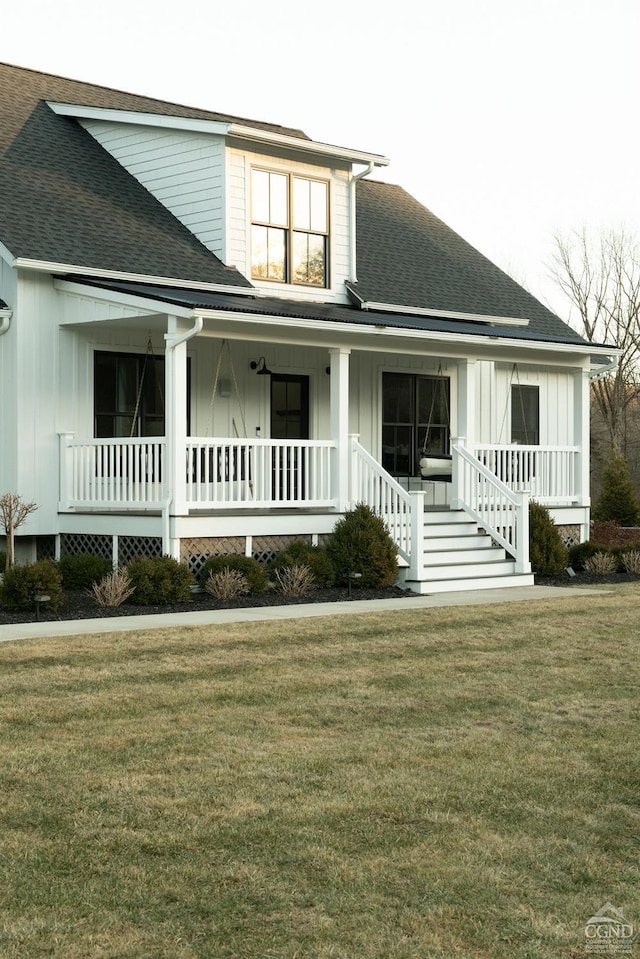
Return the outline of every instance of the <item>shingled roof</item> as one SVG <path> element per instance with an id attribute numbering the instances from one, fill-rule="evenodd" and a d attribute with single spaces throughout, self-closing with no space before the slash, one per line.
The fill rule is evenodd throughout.
<path id="1" fill-rule="evenodd" d="M 358 283 L 350 285 L 360 300 L 370 303 L 399 305 L 416 308 L 493 317 L 529 319 L 529 333 L 536 332 L 543 336 L 583 342 L 581 337 L 522 287 L 399 186 L 362 179 L 357 185 L 357 265 Z"/>
<path id="2" fill-rule="evenodd" d="M 207 113 L 11 66 L 0 64 L 0 239 L 15 257 L 114 271 L 246 287 L 251 285 L 239 272 L 223 265 L 205 246 L 145 189 L 76 122 L 54 114 L 44 101 L 49 100 L 112 108 L 221 119 L 221 115 Z"/>
<path id="3" fill-rule="evenodd" d="M 0 240 L 15 257 L 88 268 L 99 274 L 122 273 L 247 289 L 253 285 L 236 268 L 226 266 L 213 254 L 74 120 L 56 114 L 47 105 L 46 100 L 103 108 L 229 122 L 309 140 L 302 131 L 152 99 L 0 63 Z M 349 285 L 358 300 L 374 305 L 389 304 L 425 312 L 527 319 L 528 327 L 511 327 L 510 336 L 585 343 L 584 339 L 399 186 L 362 179 L 357 183 L 357 283 Z M 366 312 L 353 309 L 360 322 L 366 322 Z M 445 322 L 443 332 L 459 329 Z"/>

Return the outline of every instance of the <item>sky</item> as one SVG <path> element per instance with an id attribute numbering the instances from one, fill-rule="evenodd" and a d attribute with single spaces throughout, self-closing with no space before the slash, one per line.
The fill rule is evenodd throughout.
<path id="1" fill-rule="evenodd" d="M 26 0 L 5 4 L 0 19 L 0 61 L 224 113 L 303 129 L 312 139 L 388 156 L 391 164 L 373 177 L 400 185 L 565 319 L 570 316 L 550 272 L 555 234 L 623 228 L 640 235 L 640 54 L 640 3 L 636 0 L 380 0 L 370 3 L 329 0 L 313 4 L 296 0 L 221 2 L 217 0 L 113 0 L 99 5 L 84 0 Z"/>

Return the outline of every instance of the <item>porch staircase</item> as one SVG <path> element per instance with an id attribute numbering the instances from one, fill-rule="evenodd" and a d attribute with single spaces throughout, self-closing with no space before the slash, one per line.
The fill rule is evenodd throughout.
<path id="1" fill-rule="evenodd" d="M 515 573 L 515 562 L 506 551 L 492 540 L 464 510 L 426 508 L 424 512 L 424 543 L 423 570 L 419 581 L 408 579 L 408 569 L 400 570 L 400 580 L 409 590 L 423 595 L 457 591 L 475 590 L 534 585 L 534 576 L 530 573 Z"/>

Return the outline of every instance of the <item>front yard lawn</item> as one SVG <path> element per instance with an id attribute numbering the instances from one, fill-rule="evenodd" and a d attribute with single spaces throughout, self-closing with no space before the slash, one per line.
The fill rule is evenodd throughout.
<path id="1" fill-rule="evenodd" d="M 640 585 L 625 585 L 587 597 L 560 590 L 556 600 L 230 625 L 7 643 L 0 646 L 0 954 L 3 959 L 192 959 L 452 959 L 554 959 L 586 955 L 585 921 L 607 902 L 613 903 L 637 929 L 640 922 L 638 709 Z"/>

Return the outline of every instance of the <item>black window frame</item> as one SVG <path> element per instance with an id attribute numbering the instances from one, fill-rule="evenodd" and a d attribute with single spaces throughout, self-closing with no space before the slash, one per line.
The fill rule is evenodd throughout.
<path id="1" fill-rule="evenodd" d="M 428 433 L 427 452 L 433 455 L 449 455 L 451 440 L 450 410 L 451 406 L 451 380 L 449 376 L 421 373 L 389 372 L 384 371 L 382 377 L 382 467 L 393 476 L 420 476 L 420 462 Z M 407 391 L 405 399 L 405 412 L 409 414 L 405 419 L 393 419 L 388 416 L 389 410 L 386 401 L 394 380 L 403 384 Z M 433 403 L 433 388 L 441 394 Z"/>
<path id="2" fill-rule="evenodd" d="M 511 445 L 536 446 L 540 445 L 540 387 L 535 385 L 512 384 L 510 396 L 511 406 Z"/>
<path id="3" fill-rule="evenodd" d="M 143 438 L 164 437 L 166 433 L 165 375 L 165 353 L 156 356 L 148 352 L 95 349 L 93 356 L 93 429 L 95 438 Z M 108 359 L 114 363 L 113 375 L 117 375 L 119 361 L 133 362 L 135 366 L 135 384 L 131 396 L 131 406 L 99 409 L 99 364 Z M 150 378 L 152 389 L 142 389 L 135 431 L 131 435 L 131 429 L 143 371 L 145 379 Z M 187 358 L 187 435 L 190 435 L 190 393 L 190 358 Z M 127 429 L 118 432 L 117 421 L 128 419 Z M 161 410 L 157 406 L 152 410 L 149 403 L 150 393 L 155 396 Z M 111 418 L 111 428 L 106 432 L 104 424 L 99 426 L 99 419 L 105 420 Z M 149 429 L 152 421 L 163 424 L 159 430 Z"/>
<path id="4" fill-rule="evenodd" d="M 251 279 L 256 280 L 322 289 L 327 289 L 330 284 L 329 258 L 330 250 L 330 181 L 321 177 L 315 177 L 284 170 L 275 170 L 260 166 L 256 166 L 251 169 L 251 240 L 250 267 Z M 294 222 L 296 206 L 295 197 L 295 181 L 311 184 L 321 184 L 325 191 L 325 230 L 300 226 Z M 266 219 L 256 216 L 255 187 L 255 174 L 282 177 L 286 179 L 286 213 L 281 223 L 279 219 L 270 216 Z M 314 239 L 321 241 L 323 265 L 322 270 L 322 282 L 314 282 L 302 279 L 294 273 L 294 251 L 300 238 L 306 238 L 306 243 Z M 264 231 L 268 250 L 272 239 L 277 242 L 280 233 L 284 241 L 284 258 L 282 276 L 265 274 L 256 269 L 254 260 L 258 231 Z M 312 202 L 310 193 L 310 220 Z"/>

